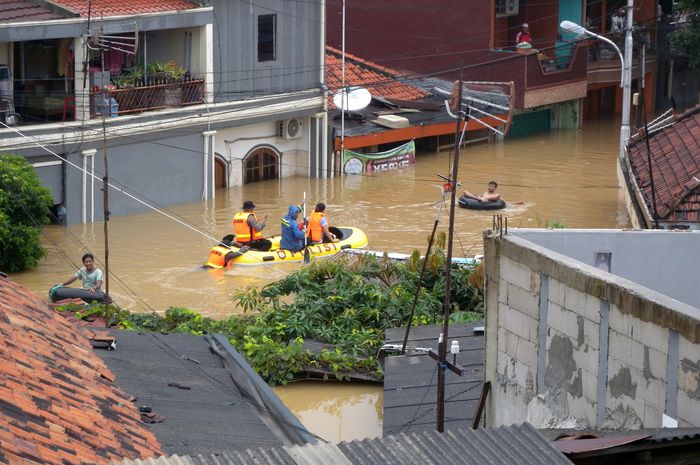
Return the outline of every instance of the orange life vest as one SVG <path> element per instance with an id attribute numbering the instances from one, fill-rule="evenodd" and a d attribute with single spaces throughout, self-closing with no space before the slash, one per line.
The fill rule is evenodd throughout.
<path id="1" fill-rule="evenodd" d="M 210 251 L 208 259 L 206 266 L 217 269 L 222 268 L 226 265 L 226 255 L 231 249 L 219 246 L 214 246 Z"/>
<path id="2" fill-rule="evenodd" d="M 249 226 L 247 222 L 248 217 L 252 215 L 257 222 L 257 217 L 253 212 L 237 212 L 233 219 L 233 227 L 237 242 L 241 243 L 245 243 L 256 240 L 261 239 L 263 236 L 261 232 Z"/>
<path id="3" fill-rule="evenodd" d="M 314 212 L 310 216 L 308 225 L 307 230 L 307 237 L 309 237 L 312 242 L 322 242 L 324 234 L 323 233 L 323 228 L 321 224 L 321 221 L 324 216 L 324 212 Z"/>

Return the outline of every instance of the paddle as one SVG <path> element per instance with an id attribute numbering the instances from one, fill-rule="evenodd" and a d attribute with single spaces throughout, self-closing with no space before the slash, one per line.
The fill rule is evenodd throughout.
<path id="1" fill-rule="evenodd" d="M 303 231 L 304 229 L 304 257 L 303 261 L 306 265 L 310 263 L 310 252 L 307 245 L 307 240 L 306 217 L 306 193 L 304 190 L 303 199 L 303 222 L 304 226 Z"/>

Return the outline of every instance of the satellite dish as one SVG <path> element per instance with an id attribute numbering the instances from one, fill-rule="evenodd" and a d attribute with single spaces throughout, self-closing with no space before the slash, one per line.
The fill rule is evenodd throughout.
<path id="1" fill-rule="evenodd" d="M 360 87 L 346 87 L 348 88 L 338 91 L 333 98 L 333 102 L 337 108 L 347 111 L 358 111 L 367 107 L 370 103 L 372 98 L 370 93 L 367 89 Z"/>

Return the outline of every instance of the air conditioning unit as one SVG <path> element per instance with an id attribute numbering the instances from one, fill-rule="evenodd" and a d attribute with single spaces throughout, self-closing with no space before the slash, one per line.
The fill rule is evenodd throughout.
<path id="1" fill-rule="evenodd" d="M 297 139 L 301 137 L 302 133 L 302 121 L 295 118 L 290 119 L 277 121 L 277 137 L 287 140 Z"/>
<path id="2" fill-rule="evenodd" d="M 519 0 L 504 0 L 504 15 L 510 16 L 519 14 Z"/>

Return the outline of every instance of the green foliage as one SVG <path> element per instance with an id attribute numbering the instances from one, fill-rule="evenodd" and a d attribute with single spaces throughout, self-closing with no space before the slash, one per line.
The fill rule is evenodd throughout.
<path id="1" fill-rule="evenodd" d="M 563 222 L 558 220 L 548 219 L 543 219 L 538 216 L 537 215 L 536 219 L 538 226 L 549 229 L 566 229 L 567 225 Z"/>
<path id="2" fill-rule="evenodd" d="M 42 187 L 33 167 L 22 157 L 11 155 L 0 155 L 0 269 L 9 272 L 15 272 L 34 268 L 45 253 L 40 241 L 41 225 L 48 223 L 49 210 L 52 203 L 49 189 Z"/>
<path id="3" fill-rule="evenodd" d="M 685 26 L 671 35 L 671 41 L 672 45 L 682 50 L 688 55 L 689 61 L 689 67 L 696 70 L 700 70 L 700 0 L 680 0 L 674 6 L 674 10 L 687 19 Z"/>
<path id="4" fill-rule="evenodd" d="M 322 373 L 324 378 L 347 379 L 352 373 L 379 380 L 383 377 L 377 357 L 387 328 L 405 326 L 408 322 L 422 263 L 417 254 L 409 263 L 401 264 L 368 256 L 317 261 L 288 276 L 261 289 L 251 288 L 235 292 L 234 300 L 245 312 L 241 315 L 234 315 L 226 320 L 212 320 L 186 308 L 171 307 L 161 316 L 153 314 L 133 314 L 117 309 L 112 312 L 112 323 L 122 328 L 149 331 L 184 332 L 194 334 L 217 333 L 225 335 L 246 358 L 254 369 L 270 384 L 284 384 L 307 371 Z M 436 265 L 444 264 L 443 241 L 438 240 L 434 252 L 430 256 L 412 320 L 413 325 L 441 323 L 445 281 L 444 269 Z M 452 322 L 470 322 L 482 317 L 483 274 L 480 267 L 456 267 L 452 268 Z M 306 350 L 303 341 L 316 341 L 328 345 L 320 349 Z M 91 311 L 80 309 L 81 315 L 88 315 Z"/>

